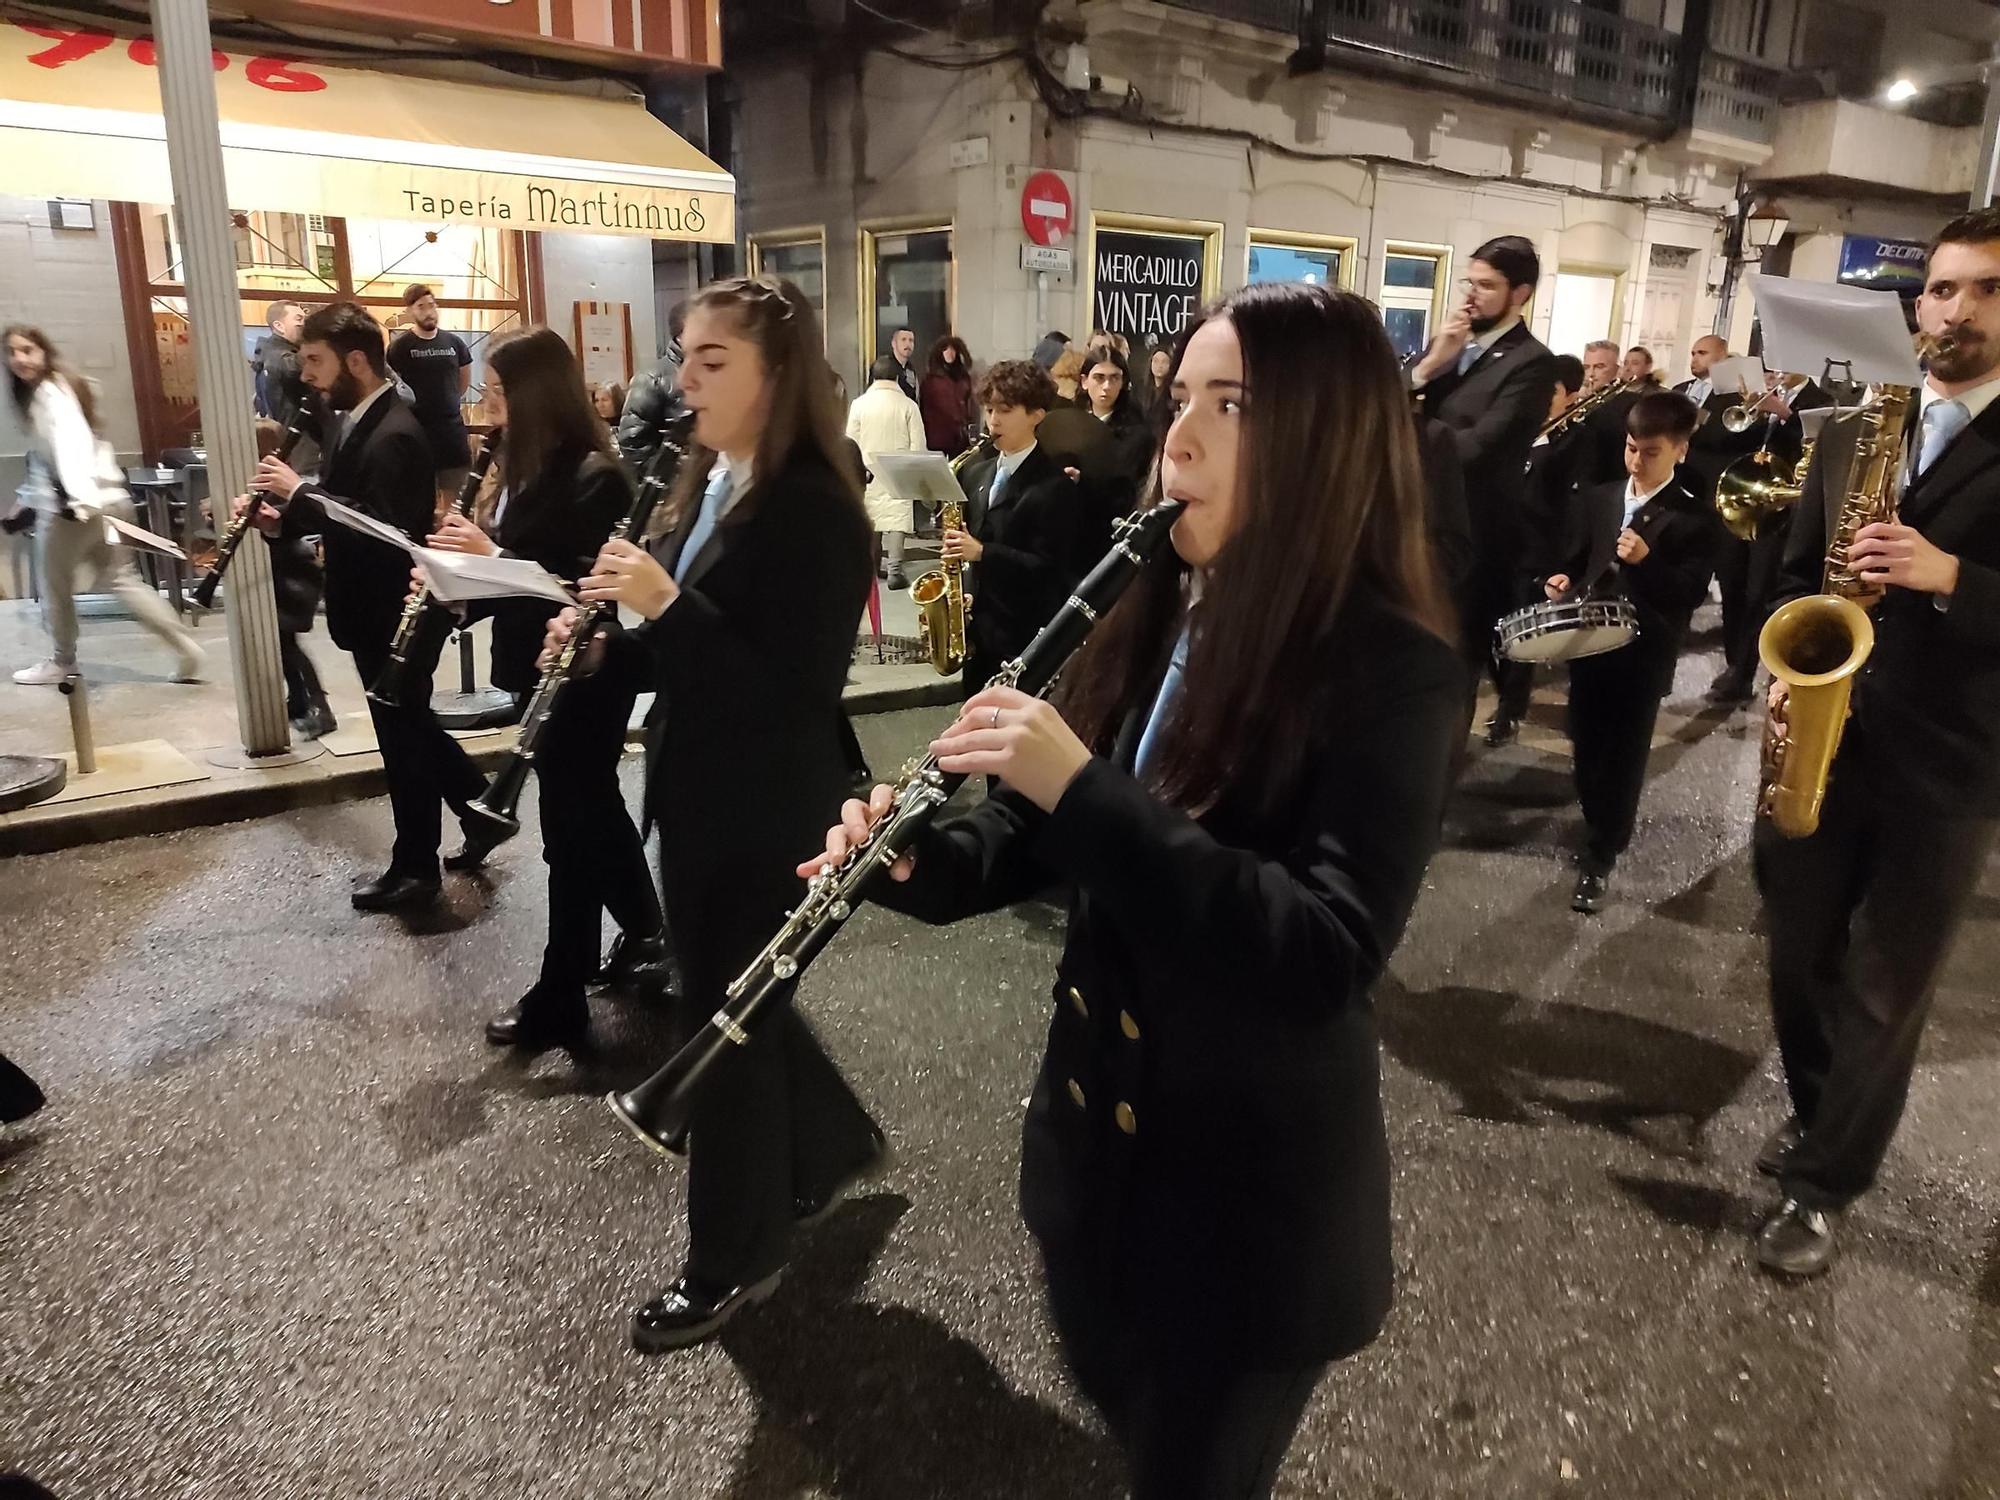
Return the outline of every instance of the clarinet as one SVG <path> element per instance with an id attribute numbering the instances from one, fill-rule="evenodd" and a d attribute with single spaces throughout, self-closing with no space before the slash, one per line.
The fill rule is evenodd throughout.
<path id="1" fill-rule="evenodd" d="M 366 694 L 370 700 L 391 708 L 401 708 L 404 679 L 413 650 L 431 616 L 431 589 L 425 585 L 414 590 L 407 600 L 391 644 L 389 659 Z M 451 507 L 451 512 L 463 516 L 470 515 L 480 489 L 497 455 L 503 434 L 497 433 L 483 445 Z"/>
<path id="2" fill-rule="evenodd" d="M 683 1154 L 693 1100 L 706 1075 L 735 1047 L 749 1045 L 760 1017 L 831 941 L 878 874 L 907 852 L 966 778 L 963 773 L 944 773 L 932 754 L 903 767 L 888 810 L 838 865 L 823 864 L 807 885 L 805 897 L 767 945 L 728 988 L 721 1009 L 662 1068 L 628 1092 L 607 1094 L 607 1103 L 618 1120 L 657 1152 Z M 1117 523 L 1115 544 L 1019 657 L 1004 664 L 988 683 L 1043 696 L 1101 616 L 1110 609 L 1162 543 L 1183 506 L 1180 501 L 1164 500 Z"/>
<path id="3" fill-rule="evenodd" d="M 482 793 L 468 805 L 468 814 L 508 837 L 519 831 L 517 808 L 543 735 L 568 683 L 579 673 L 583 656 L 599 623 L 608 615 L 615 617 L 615 606 L 605 600 L 582 606 L 566 645 L 544 671 L 524 713 L 516 745 Z M 641 480 L 630 510 L 610 534 L 610 540 L 634 540 L 643 535 L 654 511 L 683 461 L 697 414 L 685 408 L 661 429 L 661 444 Z"/>
<path id="4" fill-rule="evenodd" d="M 205 610 L 212 607 L 215 594 L 236 553 L 270 498 L 267 492 L 259 490 L 251 493 L 241 513 L 234 518 L 220 539 L 216 559 L 210 570 L 192 589 L 190 596 L 195 604 Z M 315 419 L 315 408 L 309 397 L 301 400 L 272 455 L 282 461 L 288 459 Z"/>

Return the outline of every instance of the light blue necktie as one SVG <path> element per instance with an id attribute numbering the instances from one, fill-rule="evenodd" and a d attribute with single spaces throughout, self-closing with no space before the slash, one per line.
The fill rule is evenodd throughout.
<path id="1" fill-rule="evenodd" d="M 717 523 L 723 497 L 729 489 L 730 474 L 727 468 L 719 468 L 711 477 L 696 519 L 676 562 L 674 576 L 677 583 L 683 580 L 691 565 L 711 536 Z"/>
<path id="2" fill-rule="evenodd" d="M 1184 674 L 1189 648 L 1189 625 L 1184 623 L 1173 650 L 1172 656 L 1136 751 L 1134 767 L 1136 773 L 1143 776 L 1149 768 L 1168 723 L 1178 709 L 1184 690 Z"/>
<path id="3" fill-rule="evenodd" d="M 1462 376 L 1476 363 L 1483 351 L 1481 346 L 1476 342 L 1467 344 L 1460 354 L 1457 366 L 1457 373 Z"/>
<path id="4" fill-rule="evenodd" d="M 1969 409 L 1957 400 L 1935 401 L 1923 414 L 1921 444 L 1915 474 L 1920 476 L 1927 471 L 1970 421 Z"/>

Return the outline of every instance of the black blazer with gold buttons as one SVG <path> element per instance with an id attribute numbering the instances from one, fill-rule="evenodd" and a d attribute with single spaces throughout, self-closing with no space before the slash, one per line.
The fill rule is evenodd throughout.
<path id="1" fill-rule="evenodd" d="M 1438 837 L 1452 748 L 1462 725 L 1464 675 L 1453 645 L 1373 603 L 1353 603 L 1318 655 L 1309 753 L 1298 785 L 1277 816 L 1253 813 L 1229 799 L 1199 819 L 1160 802 L 1130 771 L 1151 695 L 1128 716 L 1110 755 L 1091 760 L 1049 815 L 1004 789 L 965 815 L 926 831 L 910 882 L 878 886 L 876 900 L 936 923 L 1005 905 L 1061 879 L 1075 889 L 1046 1048 L 1025 1121 L 1020 1198 L 1029 1228 L 1052 1254 L 1087 1258 L 1157 1314 L 1178 1344 L 1228 1357 L 1293 1363 L 1343 1357 L 1378 1333 L 1391 1299 L 1389 1176 L 1370 990 L 1399 940 Z"/>

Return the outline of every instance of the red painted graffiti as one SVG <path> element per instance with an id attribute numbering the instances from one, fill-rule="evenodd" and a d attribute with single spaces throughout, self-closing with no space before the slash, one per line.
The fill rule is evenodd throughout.
<path id="1" fill-rule="evenodd" d="M 16 22 L 19 28 L 31 34 L 56 43 L 53 47 L 30 55 L 26 61 L 41 67 L 53 69 L 89 56 L 112 45 L 114 39 L 110 33 L 87 30 L 67 30 L 56 27 Z"/>
<path id="2" fill-rule="evenodd" d="M 108 32 L 13 22 L 19 29 L 54 44 L 28 56 L 27 62 L 52 70 L 89 57 L 112 46 L 117 39 Z M 295 59 L 256 56 L 246 63 L 246 78 L 252 83 L 270 91 L 282 93 L 305 93 L 323 91 L 328 85 L 324 78 L 300 65 Z M 157 67 L 157 50 L 152 37 L 141 37 L 131 41 L 125 51 L 132 62 L 147 67 Z M 227 71 L 232 60 L 219 50 L 211 54 L 216 72 Z"/>

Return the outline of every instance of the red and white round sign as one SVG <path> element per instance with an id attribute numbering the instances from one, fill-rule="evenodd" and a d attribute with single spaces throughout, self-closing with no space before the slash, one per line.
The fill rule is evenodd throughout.
<path id="1" fill-rule="evenodd" d="M 1041 246 L 1058 245 L 1066 239 L 1074 225 L 1074 206 L 1069 187 L 1057 173 L 1044 170 L 1033 173 L 1022 187 L 1021 210 L 1024 231 L 1031 242 Z"/>

